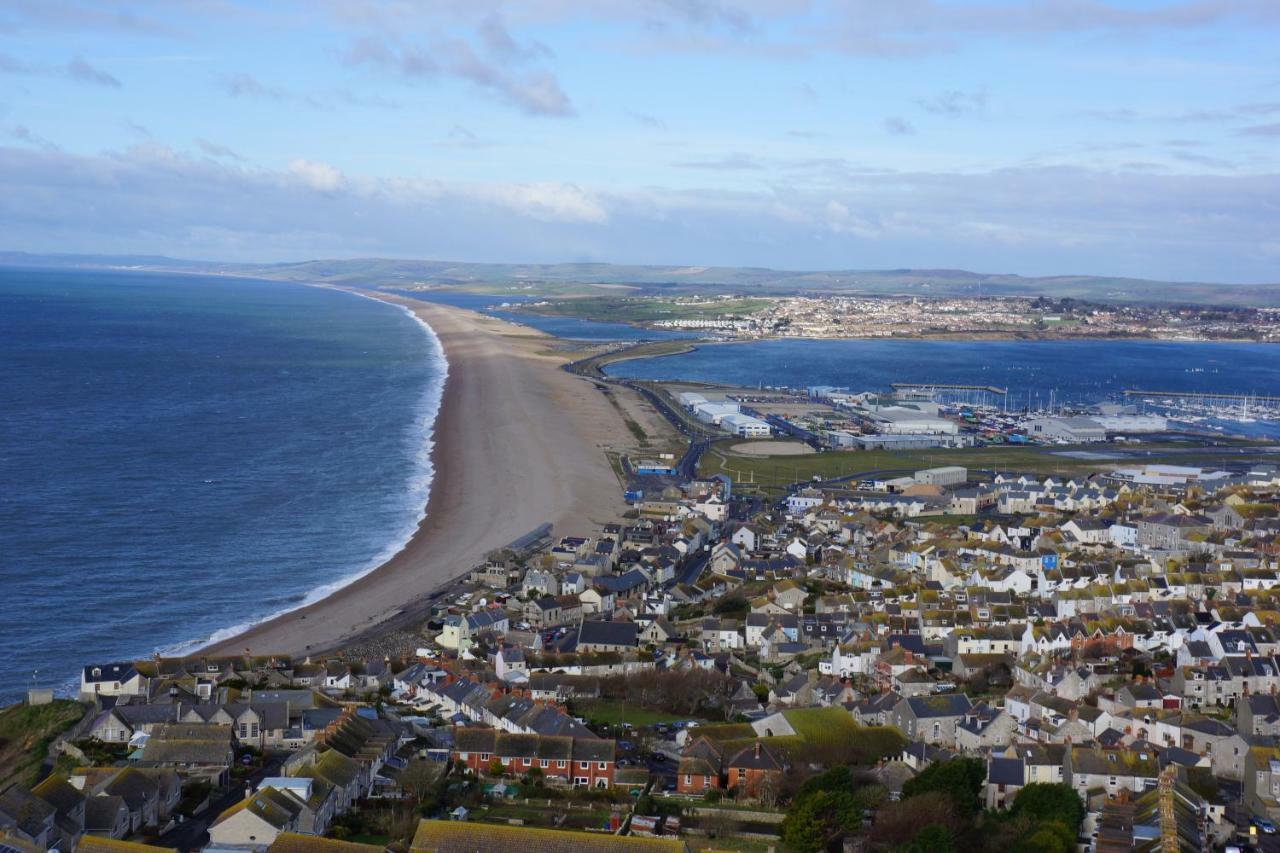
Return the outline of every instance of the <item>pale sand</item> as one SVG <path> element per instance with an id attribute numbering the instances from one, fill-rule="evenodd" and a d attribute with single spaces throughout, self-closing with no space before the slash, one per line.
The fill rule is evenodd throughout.
<path id="1" fill-rule="evenodd" d="M 255 654 L 301 655 L 331 649 L 372 629 L 404 622 L 423 611 L 428 593 L 469 570 L 489 552 L 549 521 L 557 535 L 590 534 L 625 510 L 621 488 L 603 449 L 625 440 L 627 429 L 616 409 L 594 383 L 559 369 L 566 358 L 550 350 L 555 340 L 534 331 L 468 311 L 370 292 L 369 296 L 410 308 L 438 334 L 450 366 L 435 431 L 434 476 L 426 516 L 406 548 L 376 570 L 321 601 L 279 617 L 205 650 L 207 654 L 240 654 L 248 647 Z"/>

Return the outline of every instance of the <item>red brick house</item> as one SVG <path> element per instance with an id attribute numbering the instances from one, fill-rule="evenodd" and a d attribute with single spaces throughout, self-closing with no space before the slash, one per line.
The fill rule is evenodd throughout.
<path id="1" fill-rule="evenodd" d="M 679 763 L 677 774 L 677 792 L 684 794 L 702 794 L 710 789 L 722 789 L 722 769 L 723 753 L 720 747 L 705 737 L 699 737 L 687 746 Z"/>
<path id="2" fill-rule="evenodd" d="M 770 789 L 775 792 L 779 789 L 781 778 L 786 770 L 786 764 L 784 760 L 758 739 L 755 743 L 745 746 L 727 759 L 724 763 L 727 788 L 736 789 L 740 797 L 755 798 Z"/>
<path id="3" fill-rule="evenodd" d="M 478 774 L 489 774 L 499 767 L 504 775 L 521 776 L 537 769 L 543 777 L 552 780 L 558 779 L 576 787 L 609 787 L 613 785 L 616 765 L 614 741 L 608 740 L 507 733 L 490 728 L 464 728 L 455 730 L 452 760 L 458 765 Z"/>

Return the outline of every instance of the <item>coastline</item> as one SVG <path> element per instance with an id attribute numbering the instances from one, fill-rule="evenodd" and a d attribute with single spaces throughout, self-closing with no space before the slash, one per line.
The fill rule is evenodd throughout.
<path id="1" fill-rule="evenodd" d="M 379 292 L 320 284 L 399 306 L 431 329 L 448 363 L 435 423 L 429 437 L 433 477 L 425 510 L 412 536 L 392 558 L 317 601 L 260 622 L 235 635 L 205 645 L 197 654 L 227 655 L 244 653 L 303 656 L 327 651 L 376 631 L 390 630 L 422 617 L 430 604 L 429 595 L 467 572 L 489 552 L 550 521 L 559 536 L 580 531 L 588 525 L 611 521 L 624 508 L 621 491 L 602 448 L 626 430 L 618 415 L 590 383 L 559 368 L 566 359 L 546 351 L 553 338 L 533 330 L 466 310 Z"/>

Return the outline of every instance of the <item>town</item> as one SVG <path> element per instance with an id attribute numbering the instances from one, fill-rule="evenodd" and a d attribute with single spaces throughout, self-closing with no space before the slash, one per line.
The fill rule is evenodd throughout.
<path id="1" fill-rule="evenodd" d="M 976 294 L 972 296 L 886 295 L 833 293 L 744 298 L 734 295 L 673 297 L 637 295 L 610 297 L 547 299 L 513 307 L 534 313 L 579 316 L 586 319 L 622 321 L 649 328 L 691 330 L 727 339 L 751 339 L 773 337 L 830 338 L 961 337 L 1074 339 L 1078 338 L 1149 338 L 1169 340 L 1245 340 L 1272 341 L 1280 339 L 1280 326 L 1274 309 L 1237 307 L 1100 302 L 1078 299 Z"/>
<path id="2" fill-rule="evenodd" d="M 647 388 L 658 408 L 689 440 L 693 458 L 622 459 L 629 511 L 597 530 L 534 529 L 433 595 L 423 622 L 306 659 L 259 656 L 86 660 L 74 699 L 36 687 L 2 725 L 46 723 L 39 757 L 0 792 L 0 837 L 9 850 L 496 851 L 518 844 L 562 850 L 1089 850 L 1197 850 L 1247 843 L 1280 850 L 1280 467 L 1253 451 L 1212 466 L 1123 456 L 1132 435 L 1167 431 L 1167 421 L 1116 407 L 1068 417 L 1046 412 L 1008 419 L 999 404 L 938 404 L 939 389 L 903 388 L 889 396 L 822 388 L 770 394 L 679 385 Z M 945 464 L 766 483 L 735 469 L 759 452 L 840 461 L 928 451 L 936 461 L 1008 448 L 1015 433 L 1027 470 Z"/>

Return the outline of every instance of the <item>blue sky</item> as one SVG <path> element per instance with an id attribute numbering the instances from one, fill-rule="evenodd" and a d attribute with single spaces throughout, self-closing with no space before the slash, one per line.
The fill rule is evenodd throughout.
<path id="1" fill-rule="evenodd" d="M 723 0 L 314 0 L 310 2 L 5 0 L 0 15 L 0 248 L 45 251 L 152 253 L 227 260 L 285 260 L 376 255 L 486 261 L 596 261 L 821 268 L 951 267 L 1029 274 L 1090 273 L 1208 281 L 1280 281 L 1280 4 L 1272 0 Z"/>

